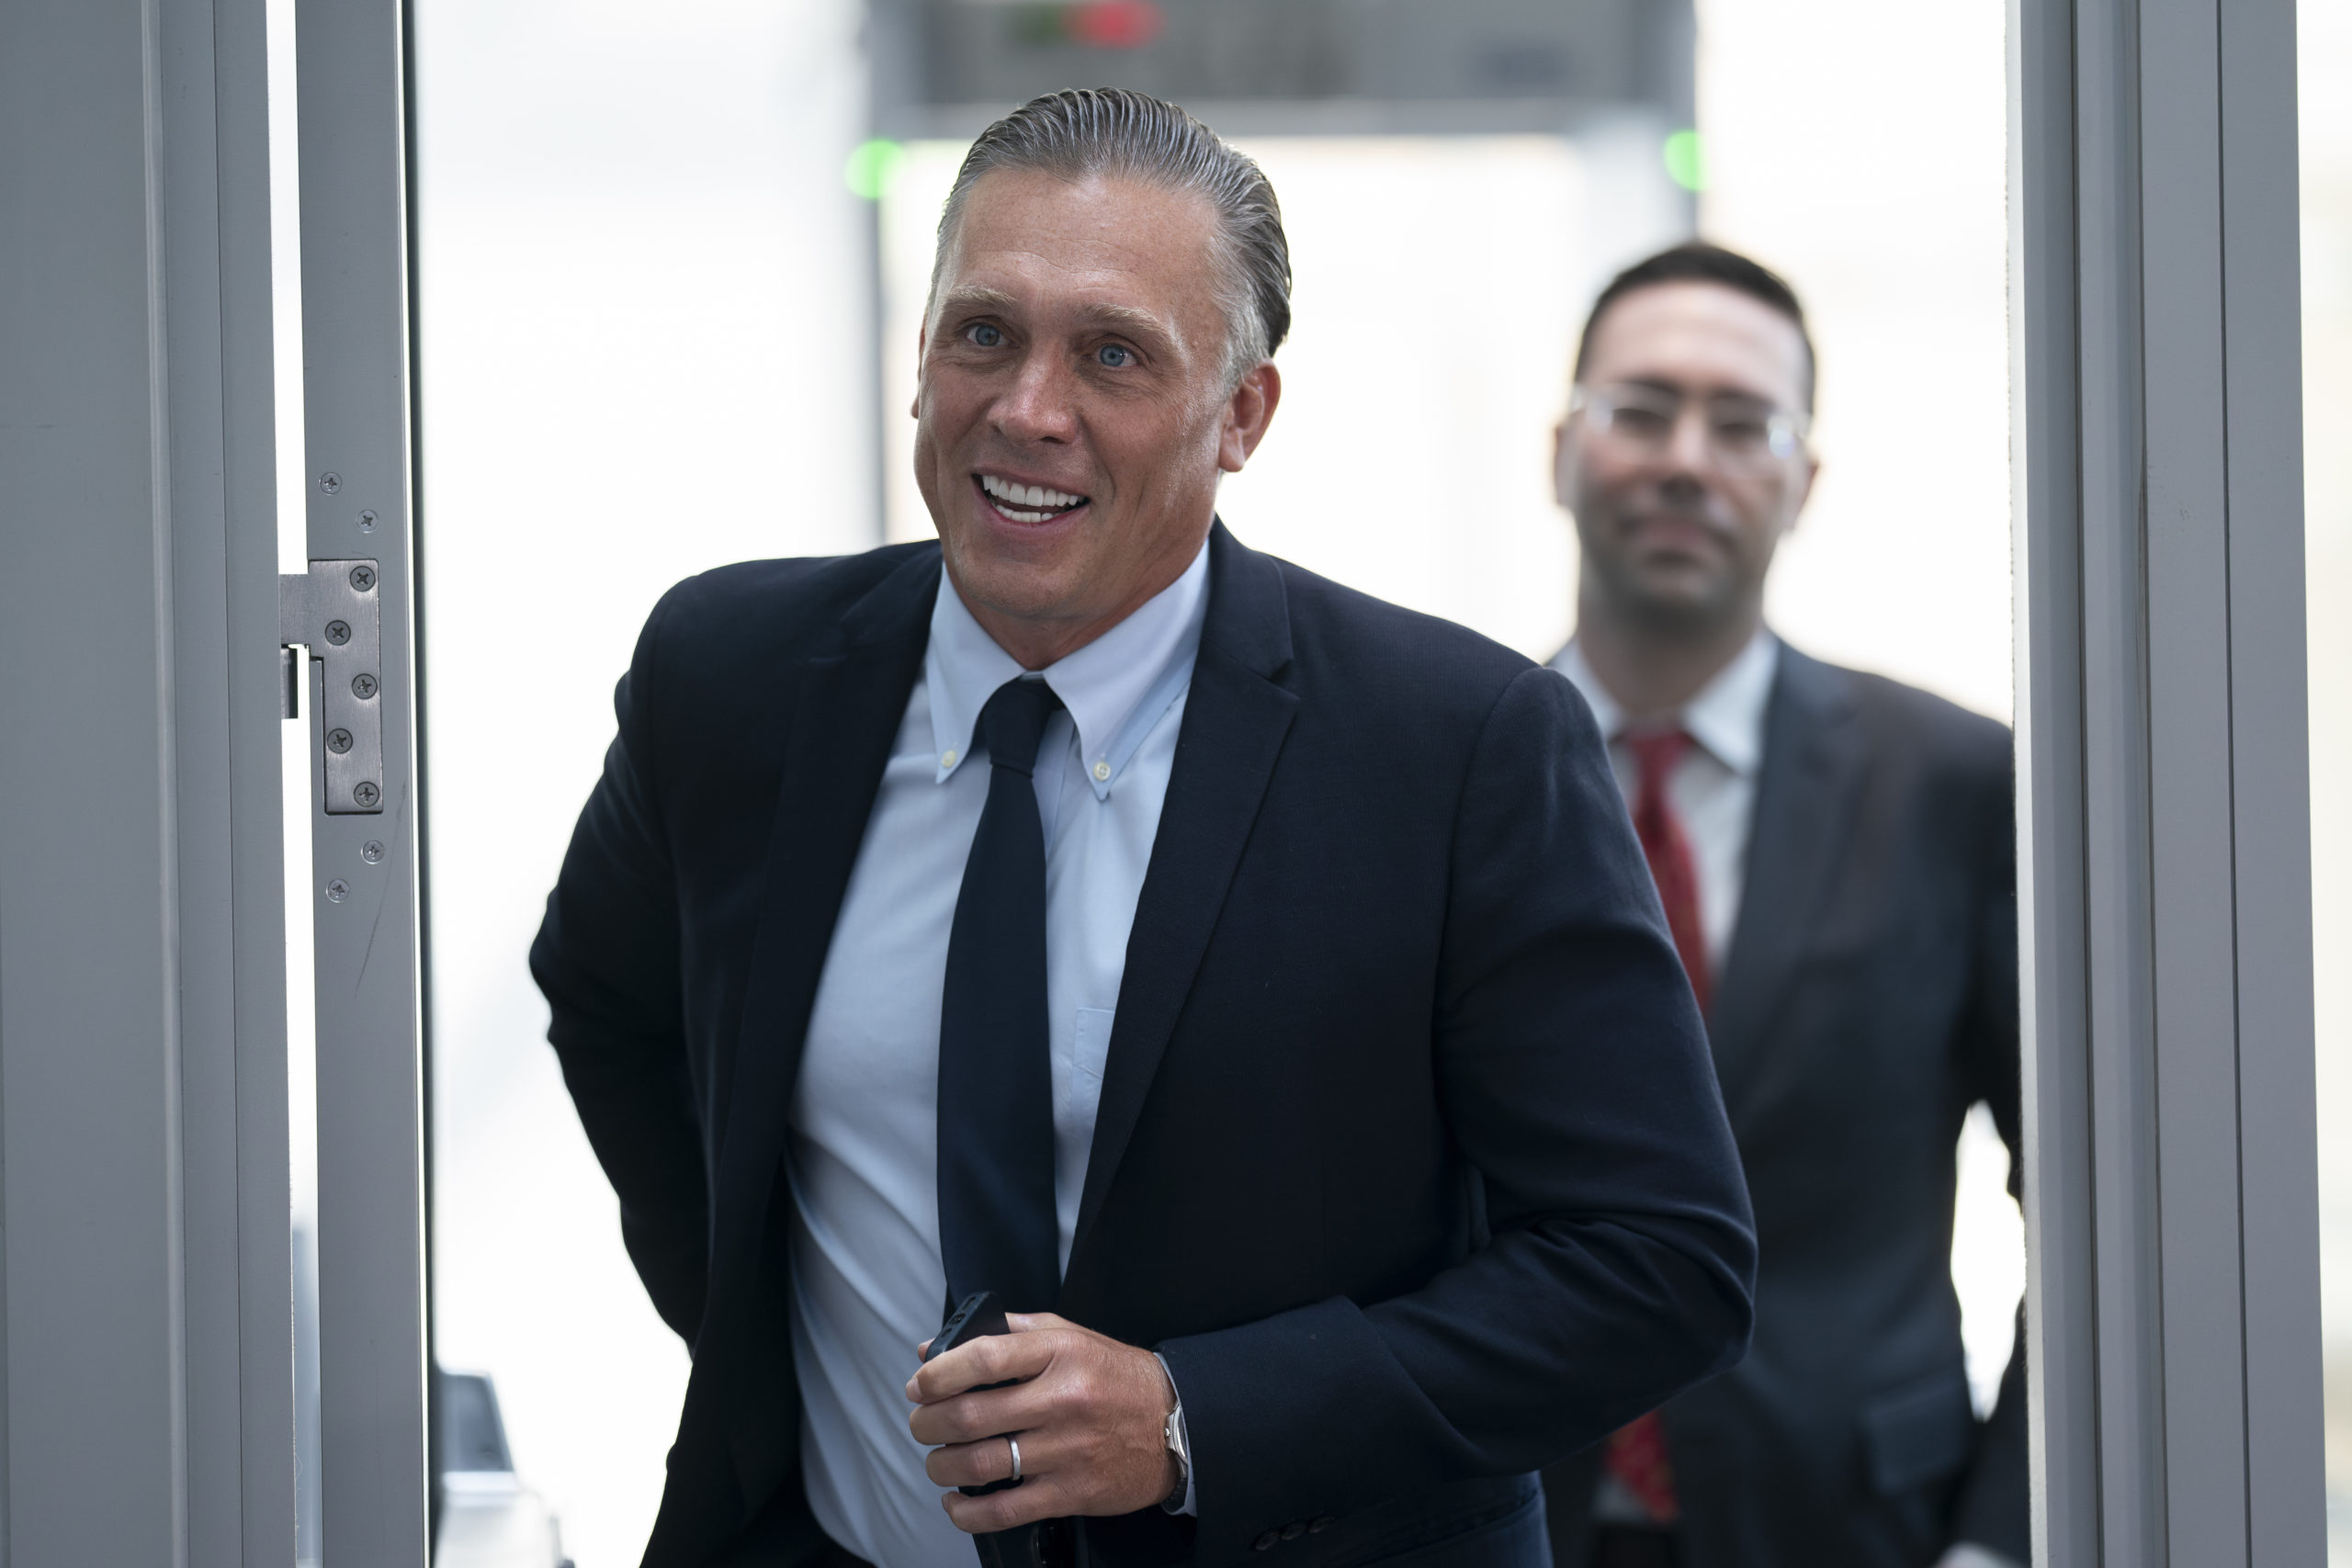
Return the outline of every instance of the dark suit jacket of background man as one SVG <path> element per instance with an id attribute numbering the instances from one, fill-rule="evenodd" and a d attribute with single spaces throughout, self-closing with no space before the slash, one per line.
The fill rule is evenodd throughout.
<path id="1" fill-rule="evenodd" d="M 1736 1371 L 1673 1401 L 1664 1416 L 1682 1517 L 1683 1568 L 1892 1568 L 1929 1563 L 1955 1536 L 2029 1560 L 2023 1354 L 2015 1354 L 1990 1421 L 1973 1418 L 1950 1265 L 1957 1131 L 1970 1105 L 1984 1100 L 2021 1170 L 2011 740 L 2007 728 L 1915 689 L 1815 660 L 1783 646 L 1768 710 L 1741 906 L 1712 1007 L 1712 1047 L 1752 1194 L 1760 1251 L 1752 1351 Z M 1545 1474 L 1558 1568 L 1582 1568 L 1600 1456 L 1586 1452 Z"/>
<path id="2" fill-rule="evenodd" d="M 1196 1469 L 1198 1520 L 1150 1511 L 1086 1526 L 1095 1562 L 1310 1563 L 1383 1554 L 1485 1518 L 1541 1544 L 1537 1469 L 1736 1359 L 1748 1331 L 1753 1252 L 1747 1205 L 1697 1015 L 1588 709 L 1564 679 L 1456 626 L 1385 605 L 1213 534 L 1207 616 L 1163 813 L 1133 929 L 1061 1313 L 1166 1357 L 1183 1395 Z M 695 1354 L 649 1565 L 810 1562 L 829 1550 L 802 1497 L 789 1323 L 788 1194 L 780 1156 L 810 1000 L 883 765 L 922 658 L 941 555 L 930 542 L 836 559 L 749 563 L 673 588 L 650 617 L 616 700 L 620 732 L 577 829 L 532 957 L 569 1087 L 621 1204 L 624 1240 L 658 1309 Z"/>

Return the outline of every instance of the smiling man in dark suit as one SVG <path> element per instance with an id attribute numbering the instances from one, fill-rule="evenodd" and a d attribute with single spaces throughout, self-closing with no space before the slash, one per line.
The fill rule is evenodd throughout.
<path id="1" fill-rule="evenodd" d="M 1612 281 L 1589 316 L 1557 450 L 1557 495 L 1574 515 L 1582 551 L 1577 637 L 1554 662 L 1583 690 L 1600 722 L 1682 958 L 1707 1012 L 1714 1055 L 1753 1195 L 1760 1251 L 1755 1346 L 1743 1365 L 1545 1474 L 1555 1558 L 1566 1568 L 2004 1568 L 2029 1556 L 2024 1364 L 2015 1354 L 1989 1422 L 1973 1415 L 1950 1268 L 1957 1134 L 1973 1102 L 1986 1101 L 2020 1168 L 2010 741 L 2004 728 L 1918 691 L 1813 660 L 1772 637 L 1761 613 L 1767 570 L 1810 492 L 1813 352 L 1797 299 L 1779 277 L 1735 253 L 1696 243 L 1649 258 Z"/>
<path id="2" fill-rule="evenodd" d="M 679 585 L 651 615 L 617 699 L 619 734 L 574 837 L 533 955 L 569 1088 L 620 1201 L 624 1236 L 655 1304 L 694 1349 L 694 1368 L 647 1563 L 969 1565 L 1133 1563 L 1539 1566 L 1548 1553 L 1535 1470 L 1736 1360 L 1749 1329 L 1750 1221 L 1696 1009 L 1586 707 L 1559 677 L 1457 627 L 1386 606 L 1245 548 L 1214 519 L 1220 474 L 1241 469 L 1276 411 L 1290 274 L 1275 197 L 1258 169 L 1176 108 L 1135 94 L 1088 90 L 1039 98 L 981 136 L 948 200 L 921 349 L 915 463 L 939 543 L 723 569 Z M 983 1289 L 1002 1297 L 1012 1330 L 917 1361 L 949 1302 Z"/>

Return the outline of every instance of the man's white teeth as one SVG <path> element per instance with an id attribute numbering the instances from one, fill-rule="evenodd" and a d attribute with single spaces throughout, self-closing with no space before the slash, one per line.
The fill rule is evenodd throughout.
<path id="1" fill-rule="evenodd" d="M 1032 509 L 1040 508 L 1062 509 L 1077 505 L 1085 498 L 1041 486 L 1018 484 L 983 474 L 981 480 L 982 488 L 995 501 Z M 1000 506 L 1014 521 L 1032 522 L 1045 520 L 1042 513 L 1033 516 Z"/>

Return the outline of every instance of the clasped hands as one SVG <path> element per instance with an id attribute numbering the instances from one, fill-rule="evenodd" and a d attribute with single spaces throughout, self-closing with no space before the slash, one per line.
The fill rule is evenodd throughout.
<path id="1" fill-rule="evenodd" d="M 933 1450 L 926 1459 L 927 1474 L 944 1488 L 987 1484 L 1011 1478 L 1013 1458 L 1008 1437 L 1019 1442 L 1022 1485 L 978 1497 L 948 1490 L 942 1501 L 954 1523 L 967 1533 L 987 1533 L 1060 1516 L 1117 1516 L 1164 1502 L 1177 1483 L 1177 1463 L 1165 1446 L 1165 1422 L 1175 1403 L 1174 1393 L 1157 1356 L 1046 1314 L 1010 1314 L 1008 1334 L 975 1339 L 920 1366 L 906 1386 L 913 1437 Z"/>

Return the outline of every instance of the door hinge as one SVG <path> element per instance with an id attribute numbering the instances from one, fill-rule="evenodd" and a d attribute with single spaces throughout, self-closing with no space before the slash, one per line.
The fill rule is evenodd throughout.
<path id="1" fill-rule="evenodd" d="M 324 749 L 324 806 L 328 815 L 380 814 L 385 795 L 379 623 L 379 570 L 374 559 L 311 560 L 307 573 L 280 576 L 279 613 L 284 679 L 283 714 L 297 716 L 301 671 L 295 649 L 305 646 L 321 668 L 319 738 Z"/>

